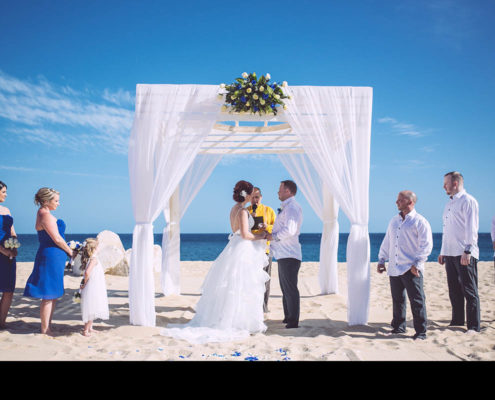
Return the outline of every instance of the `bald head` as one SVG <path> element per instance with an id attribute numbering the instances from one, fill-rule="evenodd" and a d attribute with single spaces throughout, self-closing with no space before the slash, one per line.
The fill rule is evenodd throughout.
<path id="1" fill-rule="evenodd" d="M 417 197 L 414 192 L 408 190 L 404 190 L 404 191 L 399 192 L 396 202 L 397 207 L 403 216 L 403 217 L 414 209 L 416 201 L 417 201 Z"/>
<path id="2" fill-rule="evenodd" d="M 416 194 L 412 191 L 408 190 L 404 190 L 399 193 L 399 195 L 401 195 L 405 198 L 409 200 L 414 204 L 416 204 L 417 200 L 417 198 Z"/>

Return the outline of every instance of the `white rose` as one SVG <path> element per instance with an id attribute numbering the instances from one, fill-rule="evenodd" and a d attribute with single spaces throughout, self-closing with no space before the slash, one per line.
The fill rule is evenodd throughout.
<path id="1" fill-rule="evenodd" d="M 261 99 L 260 102 L 261 105 L 264 105 L 265 104 L 265 100 Z"/>
<path id="2" fill-rule="evenodd" d="M 223 83 L 221 83 L 220 86 L 220 88 L 224 89 L 225 88 L 225 84 Z"/>
<path id="3" fill-rule="evenodd" d="M 252 91 L 252 89 L 251 88 L 247 88 L 246 92 L 249 93 L 253 92 Z"/>
<path id="4" fill-rule="evenodd" d="M 248 101 L 246 104 L 247 108 L 248 107 L 250 106 L 250 102 Z"/>
<path id="5" fill-rule="evenodd" d="M 260 86 L 259 89 L 259 91 L 263 92 L 264 91 L 264 87 L 262 86 Z"/>
<path id="6" fill-rule="evenodd" d="M 268 72 L 265 77 L 266 77 L 267 80 L 270 80 L 271 78 L 271 76 Z"/>
<path id="7" fill-rule="evenodd" d="M 283 109 L 286 110 L 287 109 L 287 105 L 284 104 Z"/>
<path id="8" fill-rule="evenodd" d="M 287 81 L 283 81 L 282 85 L 283 87 L 287 87 L 288 85 Z"/>
<path id="9" fill-rule="evenodd" d="M 69 247 L 72 249 L 75 249 L 76 247 L 76 243 L 74 241 L 70 241 L 69 243 Z"/>
<path id="10" fill-rule="evenodd" d="M 277 94 L 273 97 L 275 97 L 275 99 L 279 100 L 280 99 L 280 95 Z"/>
<path id="11" fill-rule="evenodd" d="M 242 75 L 243 78 L 247 78 L 248 76 L 247 72 L 243 72 Z"/>
<path id="12" fill-rule="evenodd" d="M 253 97 L 254 100 L 258 100 L 259 96 L 256 94 L 254 94 Z"/>

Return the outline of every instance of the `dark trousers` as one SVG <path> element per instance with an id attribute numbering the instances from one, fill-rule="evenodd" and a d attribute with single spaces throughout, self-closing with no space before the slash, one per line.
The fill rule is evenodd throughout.
<path id="1" fill-rule="evenodd" d="M 271 279 L 266 282 L 265 287 L 265 291 L 263 309 L 265 313 L 268 312 L 268 301 L 270 293 L 270 285 Z M 272 262 L 273 256 L 270 254 L 268 254 L 268 265 L 264 267 L 264 271 L 271 277 L 271 272 Z"/>
<path id="2" fill-rule="evenodd" d="M 419 271 L 420 277 L 415 276 L 410 270 L 399 276 L 390 276 L 390 284 L 393 303 L 393 319 L 391 324 L 394 329 L 401 330 L 405 332 L 406 328 L 406 291 L 409 300 L 413 317 L 414 328 L 417 335 L 426 335 L 427 320 L 425 300 L 425 296 L 423 288 L 423 273 Z"/>
<path id="3" fill-rule="evenodd" d="M 467 329 L 472 329 L 476 331 L 480 331 L 480 304 L 478 292 L 478 283 L 477 260 L 472 257 L 469 265 L 465 266 L 460 263 L 461 256 L 445 256 L 445 266 L 450 300 L 452 307 L 452 325 L 463 325 L 467 320 Z"/>
<path id="4" fill-rule="evenodd" d="M 293 258 L 278 259 L 278 268 L 280 285 L 282 292 L 282 296 L 284 315 L 285 316 L 284 321 L 288 327 L 297 327 L 299 322 L 300 308 L 300 295 L 297 287 L 298 279 L 298 272 L 301 265 L 301 261 Z"/>

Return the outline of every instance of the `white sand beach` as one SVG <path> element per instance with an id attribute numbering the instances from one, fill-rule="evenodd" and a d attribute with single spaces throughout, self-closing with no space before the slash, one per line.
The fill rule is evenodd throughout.
<path id="1" fill-rule="evenodd" d="M 283 317 L 281 293 L 278 281 L 277 264 L 273 265 L 269 311 L 266 315 L 267 332 L 239 342 L 195 345 L 159 335 L 160 329 L 169 323 L 186 322 L 192 317 L 200 288 L 211 262 L 181 262 L 182 296 L 163 296 L 159 287 L 159 274 L 155 275 L 157 327 L 132 326 L 129 322 L 128 293 L 128 277 L 106 275 L 111 319 L 104 321 L 96 321 L 94 327 L 99 331 L 88 338 L 81 335 L 82 325 L 79 304 L 73 303 L 72 296 L 79 284 L 81 278 L 66 274 L 65 279 L 66 294 L 58 301 L 54 317 L 55 338 L 40 334 L 39 301 L 21 296 L 33 264 L 19 262 L 17 268 L 16 290 L 6 329 L 0 331 L 0 361 L 68 361 L 97 360 L 116 361 L 157 360 L 180 361 L 242 361 L 246 360 L 277 361 L 488 361 L 495 361 L 495 279 L 493 262 L 479 262 L 479 288 L 481 303 L 481 333 L 467 336 L 463 327 L 448 327 L 451 311 L 444 268 L 436 263 L 426 263 L 425 286 L 428 320 L 428 336 L 426 340 L 413 340 L 412 316 L 408 304 L 408 332 L 403 335 L 389 335 L 392 307 L 388 277 L 376 273 L 376 263 L 371 263 L 371 296 L 368 325 L 364 326 L 347 326 L 347 302 L 346 263 L 339 263 L 339 294 L 321 295 L 318 282 L 318 262 L 304 262 L 300 270 L 301 316 L 299 329 L 287 329 L 281 321 Z"/>

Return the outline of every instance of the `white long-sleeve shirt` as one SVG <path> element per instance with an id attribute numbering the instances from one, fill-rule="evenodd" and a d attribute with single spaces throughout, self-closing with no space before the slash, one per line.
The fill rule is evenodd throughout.
<path id="1" fill-rule="evenodd" d="M 301 246 L 299 242 L 299 235 L 303 219 L 302 214 L 302 209 L 293 196 L 283 201 L 281 205 L 281 211 L 275 220 L 272 231 L 272 240 L 270 243 L 270 247 L 274 257 L 278 260 L 284 258 L 293 258 L 302 261 L 302 255 Z"/>
<path id="2" fill-rule="evenodd" d="M 478 237 L 479 221 L 479 210 L 478 203 L 474 197 L 470 195 L 464 190 L 451 197 L 446 205 L 443 214 L 443 228 L 442 243 L 440 255 L 447 256 L 460 256 L 466 251 L 470 251 L 472 257 L 479 259 Z"/>
<path id="3" fill-rule="evenodd" d="M 421 215 L 414 209 L 403 218 L 400 214 L 393 217 L 389 223 L 386 234 L 382 242 L 379 252 L 379 263 L 383 264 L 389 260 L 388 276 L 399 276 L 405 273 L 414 265 L 416 268 L 424 273 L 424 264 L 427 260 L 432 250 L 433 246 L 432 232 L 429 222 Z"/>

